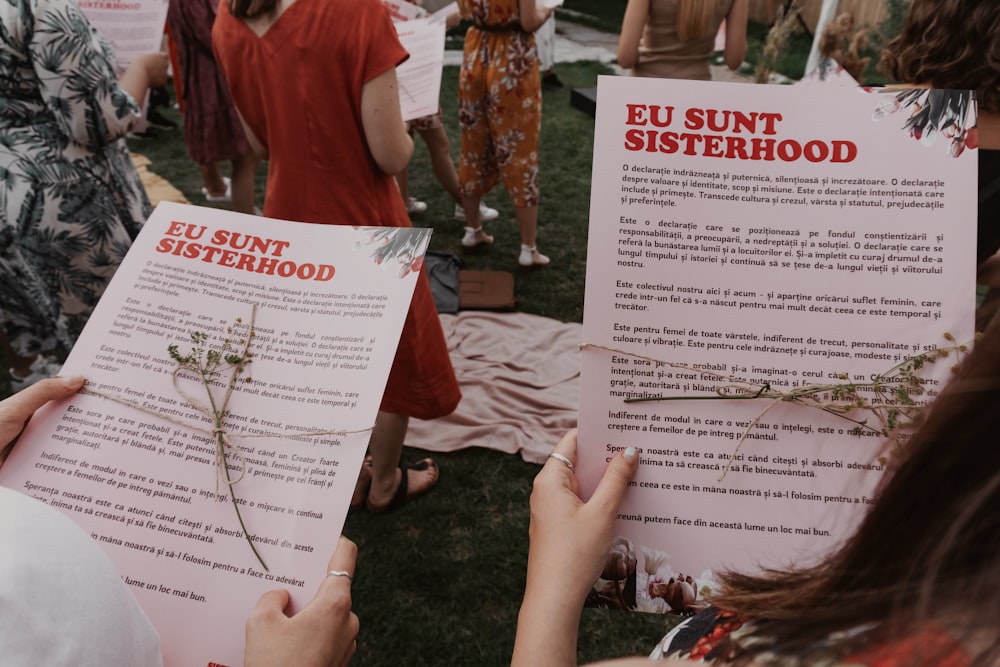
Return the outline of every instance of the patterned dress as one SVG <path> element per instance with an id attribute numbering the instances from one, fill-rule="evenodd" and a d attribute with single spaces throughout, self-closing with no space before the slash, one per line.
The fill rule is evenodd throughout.
<path id="1" fill-rule="evenodd" d="M 539 199 L 538 172 L 538 152 L 542 103 L 538 59 L 534 37 L 520 28 L 517 0 L 457 0 L 462 16 L 473 24 L 466 33 L 464 53 L 459 82 L 459 120 L 461 131 L 461 152 L 459 176 L 464 193 L 478 198 L 488 193 L 501 179 L 515 207 L 537 206 Z"/>
<path id="2" fill-rule="evenodd" d="M 18 354 L 29 356 L 58 344 L 69 350 L 151 209 L 138 174 L 130 159 L 124 137 L 141 115 L 135 101 L 117 84 L 114 57 L 108 44 L 87 21 L 73 0 L 0 1 L 0 316 L 9 341 Z"/>
<path id="3" fill-rule="evenodd" d="M 882 644 L 840 659 L 832 656 L 823 649 L 831 645 L 824 642 L 814 646 L 808 657 L 804 656 L 767 652 L 757 657 L 755 664 L 768 665 L 810 664 L 819 667 L 909 667 L 920 664 L 926 667 L 972 667 L 969 655 L 948 633 L 936 625 L 928 625 L 921 634 L 901 640 Z M 648 658 L 653 661 L 670 659 L 723 665 L 735 654 L 736 644 L 747 640 L 747 636 L 754 627 L 754 623 L 725 610 L 710 607 L 674 627 L 660 642 Z"/>
<path id="4" fill-rule="evenodd" d="M 236 159 L 251 152 L 230 94 L 224 74 L 217 64 L 212 50 L 211 31 L 217 12 L 218 0 L 170 0 L 167 20 L 172 37 L 177 45 L 180 73 L 182 80 L 185 142 L 188 154 L 196 164 L 203 165 Z"/>

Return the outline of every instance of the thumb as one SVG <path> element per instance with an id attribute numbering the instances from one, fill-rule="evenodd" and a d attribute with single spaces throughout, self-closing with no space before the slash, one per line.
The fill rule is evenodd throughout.
<path id="1" fill-rule="evenodd" d="M 613 456 L 588 504 L 596 504 L 604 508 L 617 510 L 621 503 L 622 499 L 630 481 L 638 468 L 639 458 L 637 450 L 631 446 Z"/>
<path id="2" fill-rule="evenodd" d="M 85 379 L 81 376 L 73 376 L 68 378 L 60 377 L 48 378 L 38 382 L 14 394 L 5 401 L 5 406 L 13 413 L 26 418 L 43 405 L 50 401 L 64 398 L 78 391 L 83 386 Z"/>

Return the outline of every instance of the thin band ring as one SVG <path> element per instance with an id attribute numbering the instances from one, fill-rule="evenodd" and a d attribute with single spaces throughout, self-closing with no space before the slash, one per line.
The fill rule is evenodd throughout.
<path id="1" fill-rule="evenodd" d="M 337 576 L 346 577 L 349 581 L 353 582 L 353 576 L 349 572 L 340 570 L 330 570 L 327 574 L 327 576 Z"/>
<path id="2" fill-rule="evenodd" d="M 562 454 L 557 452 L 552 452 L 554 453 L 549 454 L 549 458 L 553 458 L 559 461 L 565 465 L 570 471 L 574 471 L 574 465 L 567 457 Z"/>

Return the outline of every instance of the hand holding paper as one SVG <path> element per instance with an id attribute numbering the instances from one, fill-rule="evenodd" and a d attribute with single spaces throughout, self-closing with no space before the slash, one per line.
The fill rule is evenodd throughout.
<path id="1" fill-rule="evenodd" d="M 315 596 L 304 609 L 289 617 L 285 614 L 291 598 L 285 589 L 272 590 L 262 596 L 247 622 L 245 667 L 284 667 L 288 665 L 328 667 L 340 667 L 348 664 L 357 646 L 356 639 L 359 628 L 359 619 L 351 610 L 351 577 L 328 575 L 323 579 Z M 354 573 L 358 547 L 342 536 L 327 566 L 328 571 Z"/>
<path id="2" fill-rule="evenodd" d="M 577 459 L 577 431 L 573 429 L 563 437 L 535 479 L 531 496 L 530 545 L 525 599 L 519 616 L 517 637 L 512 665 L 569 664 L 569 656 L 575 658 L 577 625 L 591 582 L 603 573 L 612 539 L 615 517 L 629 482 L 638 467 L 639 459 L 635 450 L 613 456 L 593 496 L 585 503 L 578 497 L 576 474 L 563 459 L 571 463 Z"/>
<path id="3" fill-rule="evenodd" d="M 89 381 L 81 394 L 41 408 L 0 470 L 0 483 L 44 501 L 79 523 L 107 553 L 162 638 L 165 665 L 238 664 L 243 653 L 243 618 L 264 591 L 285 587 L 295 607 L 304 607 L 322 580 L 326 564 L 343 523 L 398 342 L 430 230 L 299 224 L 188 206 L 161 203 L 142 229 L 63 367 L 63 373 L 83 373 Z M 36 400 L 9 419 L 7 431 L 15 433 Z M 225 366 L 245 368 L 231 385 Z"/>
<path id="4" fill-rule="evenodd" d="M 67 378 L 59 377 L 45 379 L 10 396 L 0 402 L 0 464 L 8 452 L 8 448 L 13 445 L 28 421 L 37 410 L 47 403 L 65 398 L 75 393 L 83 386 L 84 379 L 81 375 Z"/>

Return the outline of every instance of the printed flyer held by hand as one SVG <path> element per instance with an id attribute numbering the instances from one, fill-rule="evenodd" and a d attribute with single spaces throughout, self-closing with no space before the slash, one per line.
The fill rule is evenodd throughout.
<path id="1" fill-rule="evenodd" d="M 303 607 L 317 589 L 341 531 L 381 399 L 431 231 L 426 229 L 309 225 L 163 202 L 155 210 L 117 272 L 63 368 L 63 375 L 82 374 L 88 381 L 81 393 L 35 415 L 0 472 L 0 482 L 61 510 L 86 529 L 107 552 L 160 634 L 165 665 L 242 665 L 244 622 L 260 595 L 277 587 L 290 590 L 293 612 Z"/>
<path id="2" fill-rule="evenodd" d="M 835 547 L 871 502 L 874 486 L 910 433 L 923 404 L 937 394 L 973 339 L 976 229 L 976 108 L 969 91 L 891 90 L 877 92 L 833 86 L 759 86 L 618 77 L 599 77 L 583 339 L 578 473 L 585 497 L 592 493 L 610 457 L 622 448 L 637 447 L 641 464 L 617 519 L 615 545 L 589 604 L 677 614 L 696 610 L 719 570 L 802 564 Z"/>
<path id="3" fill-rule="evenodd" d="M 123 70 L 140 54 L 157 52 L 161 50 L 168 7 L 168 0 L 131 0 L 127 2 L 108 2 L 104 0 L 79 0 L 80 9 L 101 35 L 113 46 L 118 66 Z"/>
<path id="4" fill-rule="evenodd" d="M 407 121 L 433 114 L 438 111 L 444 54 L 446 27 L 444 22 L 427 18 L 407 20 L 396 20 L 395 25 L 400 42 L 410 55 L 409 59 L 397 67 L 400 103 L 403 120 Z"/>

